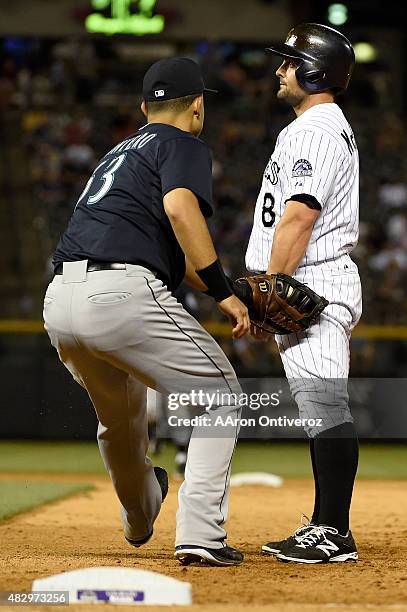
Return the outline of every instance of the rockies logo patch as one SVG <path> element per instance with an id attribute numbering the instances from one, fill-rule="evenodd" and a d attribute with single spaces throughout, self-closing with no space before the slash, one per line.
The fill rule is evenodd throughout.
<path id="1" fill-rule="evenodd" d="M 308 160 L 304 159 L 298 159 L 294 164 L 292 171 L 292 178 L 297 177 L 312 176 L 313 171 L 312 170 L 312 166 L 310 162 Z"/>

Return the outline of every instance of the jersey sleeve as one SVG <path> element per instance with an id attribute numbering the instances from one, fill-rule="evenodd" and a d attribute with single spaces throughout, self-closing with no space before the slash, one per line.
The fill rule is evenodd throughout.
<path id="1" fill-rule="evenodd" d="M 295 134 L 292 139 L 285 158 L 285 166 L 286 184 L 284 196 L 284 200 L 297 199 L 316 209 L 322 209 L 328 199 L 334 185 L 340 152 L 340 148 L 337 142 L 330 136 L 321 131 L 304 130 Z"/>
<path id="2" fill-rule="evenodd" d="M 161 178 L 162 196 L 177 188 L 186 188 L 193 192 L 198 198 L 202 212 L 206 218 L 213 214 L 212 184 L 212 162 L 209 149 L 205 143 L 196 138 L 181 138 L 170 139 L 160 144 L 158 155 L 158 171 Z"/>

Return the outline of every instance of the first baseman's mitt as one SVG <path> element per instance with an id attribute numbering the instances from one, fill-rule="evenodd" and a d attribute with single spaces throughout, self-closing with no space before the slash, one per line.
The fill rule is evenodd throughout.
<path id="1" fill-rule="evenodd" d="M 324 297 L 320 296 L 307 286 L 291 277 L 285 274 L 278 273 L 269 275 L 265 274 L 240 278 L 233 282 L 234 293 L 248 306 L 250 319 L 255 330 L 272 334 L 288 334 L 294 332 L 300 332 L 308 328 L 318 317 L 329 302 Z"/>

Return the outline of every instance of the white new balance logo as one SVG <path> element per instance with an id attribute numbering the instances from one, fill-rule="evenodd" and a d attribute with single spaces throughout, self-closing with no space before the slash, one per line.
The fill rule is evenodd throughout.
<path id="1" fill-rule="evenodd" d="M 325 544 L 320 544 L 315 547 L 319 549 L 322 551 L 330 558 L 331 554 L 339 550 L 339 547 L 337 546 L 331 541 L 325 538 L 324 543 Z"/>

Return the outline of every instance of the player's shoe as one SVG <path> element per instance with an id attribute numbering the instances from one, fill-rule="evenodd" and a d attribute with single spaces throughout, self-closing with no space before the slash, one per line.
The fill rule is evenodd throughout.
<path id="1" fill-rule="evenodd" d="M 240 565 L 243 561 L 244 557 L 242 553 L 237 549 L 227 546 L 217 549 L 203 547 L 195 545 L 181 545 L 176 547 L 174 556 L 179 560 L 182 565 L 188 565 L 192 563 L 202 563 L 214 566 L 233 566 Z"/>
<path id="2" fill-rule="evenodd" d="M 161 489 L 162 499 L 163 503 L 168 493 L 169 484 L 168 479 L 168 475 L 165 469 L 161 467 L 157 466 L 154 469 L 155 474 Z M 128 543 L 137 548 L 147 543 L 151 538 L 153 534 L 153 529 L 148 535 L 141 539 L 137 540 L 130 539 L 124 536 Z"/>
<path id="3" fill-rule="evenodd" d="M 162 501 L 163 503 L 166 497 L 167 497 L 169 485 L 168 475 L 167 471 L 163 468 L 155 465 L 154 470 L 155 474 L 160 486 L 162 494 Z"/>
<path id="4" fill-rule="evenodd" d="M 315 525 L 310 522 L 308 518 L 303 513 L 301 520 L 301 525 L 292 535 L 285 539 L 278 541 L 272 541 L 267 543 L 262 546 L 261 550 L 263 555 L 276 555 L 285 550 L 290 548 L 295 545 L 300 537 L 304 535 L 314 527 Z M 307 522 L 303 522 L 305 518 Z"/>
<path id="5" fill-rule="evenodd" d="M 336 528 L 323 525 L 318 525 L 297 540 L 296 544 L 289 548 L 284 550 L 277 555 L 277 559 L 284 562 L 293 562 L 309 564 L 336 562 L 357 561 L 358 555 L 356 545 L 350 530 L 345 536 L 340 535 Z"/>

